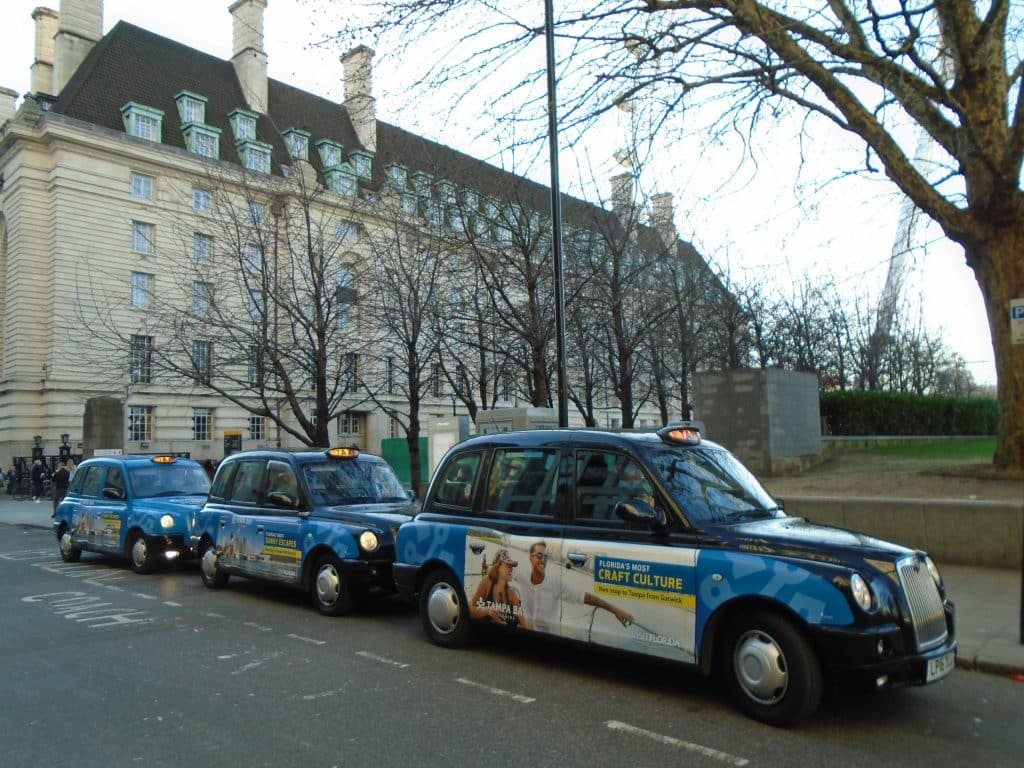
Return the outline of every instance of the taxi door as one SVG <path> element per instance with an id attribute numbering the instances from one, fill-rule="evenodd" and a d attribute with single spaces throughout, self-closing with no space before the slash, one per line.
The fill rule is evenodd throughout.
<path id="1" fill-rule="evenodd" d="M 123 523 L 127 513 L 127 502 L 124 496 L 125 481 L 121 466 L 101 464 L 87 467 L 88 472 L 81 487 L 81 502 L 72 519 L 72 540 L 78 546 L 94 550 L 118 553 L 123 549 L 122 537 Z"/>
<path id="2" fill-rule="evenodd" d="M 298 584 L 301 574 L 304 519 L 299 517 L 299 511 L 302 507 L 297 479 L 291 466 L 284 462 L 270 460 L 267 464 L 266 475 L 260 508 L 256 518 L 256 540 L 260 555 L 259 559 L 254 561 L 256 575 L 266 578 Z M 285 506 L 286 501 L 293 505 Z"/>
<path id="3" fill-rule="evenodd" d="M 637 500 L 653 506 L 660 504 L 654 487 L 638 462 L 624 453 L 590 447 L 574 451 L 572 515 L 562 542 L 564 575 L 561 611 L 561 634 L 577 640 L 692 663 L 695 657 L 696 569 L 697 549 L 667 535 L 654 533 L 649 526 L 618 519 L 613 510 L 619 501 Z"/>

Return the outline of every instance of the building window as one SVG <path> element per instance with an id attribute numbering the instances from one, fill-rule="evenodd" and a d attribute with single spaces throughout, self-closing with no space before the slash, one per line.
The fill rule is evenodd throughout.
<path id="1" fill-rule="evenodd" d="M 248 201 L 248 215 L 250 223 L 258 227 L 262 224 L 264 217 L 264 205 L 254 201 Z"/>
<path id="2" fill-rule="evenodd" d="M 386 392 L 388 394 L 394 394 L 395 390 L 395 362 L 393 357 L 387 357 L 386 362 L 385 378 Z"/>
<path id="3" fill-rule="evenodd" d="M 228 114 L 236 142 L 256 139 L 256 130 L 257 114 L 239 109 L 235 109 Z"/>
<path id="4" fill-rule="evenodd" d="M 135 272 L 131 272 L 131 285 L 130 300 L 132 308 L 147 310 L 151 308 L 152 298 L 153 275 L 147 273 Z"/>
<path id="5" fill-rule="evenodd" d="M 327 183 L 330 190 L 338 194 L 348 197 L 352 197 L 356 196 L 358 189 L 357 179 L 354 173 L 348 168 L 337 168 L 331 169 L 326 172 Z"/>
<path id="6" fill-rule="evenodd" d="M 338 308 L 338 321 L 337 326 L 338 330 L 344 330 L 348 325 L 350 318 L 350 310 L 355 305 L 357 298 L 357 291 L 355 285 L 355 279 L 349 268 L 345 266 L 341 266 L 336 269 L 335 280 L 335 296 Z"/>
<path id="7" fill-rule="evenodd" d="M 195 211 L 202 213 L 209 213 L 212 209 L 212 193 L 208 190 L 197 187 L 193 187 L 193 207 Z"/>
<path id="8" fill-rule="evenodd" d="M 392 188 L 400 191 L 404 191 L 407 184 L 408 174 L 407 170 L 404 166 L 397 164 L 389 164 L 386 168 L 387 179 Z"/>
<path id="9" fill-rule="evenodd" d="M 192 358 L 194 378 L 197 382 L 209 385 L 212 374 L 212 342 L 204 340 L 193 340 Z"/>
<path id="10" fill-rule="evenodd" d="M 129 370 L 131 383 L 150 383 L 152 375 L 152 351 L 153 337 L 145 335 L 131 335 L 130 340 L 130 353 Z"/>
<path id="11" fill-rule="evenodd" d="M 265 430 L 265 417 L 258 415 L 250 415 L 248 421 L 248 439 L 258 441 L 265 440 L 266 431 Z"/>
<path id="12" fill-rule="evenodd" d="M 155 231 L 155 225 L 148 223 L 137 221 L 132 221 L 132 250 L 139 253 L 152 254 L 153 250 Z"/>
<path id="13" fill-rule="evenodd" d="M 415 195 L 411 193 L 402 194 L 402 208 L 405 213 L 411 216 L 416 214 L 417 203 L 417 199 Z"/>
<path id="14" fill-rule="evenodd" d="M 213 237 L 199 232 L 193 234 L 193 258 L 196 263 L 207 263 L 211 261 L 213 250 Z"/>
<path id="15" fill-rule="evenodd" d="M 430 195 L 433 178 L 431 174 L 424 171 L 418 171 L 413 174 L 413 189 L 421 196 L 428 196 Z"/>
<path id="16" fill-rule="evenodd" d="M 194 124 L 186 124 L 183 130 L 187 151 L 201 156 L 215 159 L 219 158 L 219 147 L 220 129 L 210 126 Z"/>
<path id="17" fill-rule="evenodd" d="M 272 145 L 252 140 L 238 142 L 236 147 L 243 164 L 248 170 L 264 173 L 270 173 Z"/>
<path id="18" fill-rule="evenodd" d="M 129 441 L 144 442 L 152 441 L 154 432 L 154 406 L 130 406 L 128 414 L 128 437 Z"/>
<path id="19" fill-rule="evenodd" d="M 358 225 L 354 222 L 345 220 L 337 224 L 335 236 L 338 243 L 342 243 L 348 246 L 352 246 L 360 242 L 360 234 Z"/>
<path id="20" fill-rule="evenodd" d="M 148 175 L 135 172 L 131 173 L 131 194 L 134 199 L 152 200 L 153 196 L 154 177 Z"/>
<path id="21" fill-rule="evenodd" d="M 308 132 L 292 128 L 285 131 L 283 135 L 291 157 L 295 159 L 307 160 L 308 156 L 308 151 L 310 134 Z"/>
<path id="22" fill-rule="evenodd" d="M 441 222 L 440 206 L 437 201 L 430 198 L 425 198 L 422 202 L 422 210 L 423 218 L 430 224 L 434 226 L 439 226 Z"/>
<path id="23" fill-rule="evenodd" d="M 434 363 L 431 369 L 430 380 L 429 384 L 430 384 L 431 395 L 434 397 L 441 397 L 443 394 L 443 378 L 440 364 Z"/>
<path id="24" fill-rule="evenodd" d="M 315 143 L 319 152 L 322 164 L 325 169 L 330 169 L 341 164 L 343 155 L 343 146 L 335 142 L 328 140 L 322 140 Z"/>
<path id="25" fill-rule="evenodd" d="M 162 121 L 163 111 L 149 107 L 134 102 L 130 102 L 121 108 L 122 117 L 126 132 L 130 135 L 143 139 L 160 143 L 162 132 Z"/>
<path id="26" fill-rule="evenodd" d="M 186 91 L 181 91 L 174 97 L 178 107 L 179 114 L 182 124 L 195 123 L 201 124 L 205 122 L 205 108 L 207 99 L 200 95 Z"/>
<path id="27" fill-rule="evenodd" d="M 262 267 L 262 253 L 259 245 L 250 243 L 245 247 L 244 256 L 244 264 L 247 269 L 252 272 L 259 272 Z"/>
<path id="28" fill-rule="evenodd" d="M 358 355 L 355 353 L 345 353 L 343 360 L 341 376 L 344 392 L 354 392 L 358 386 Z"/>
<path id="29" fill-rule="evenodd" d="M 214 409 L 206 407 L 193 408 L 192 427 L 193 434 L 191 438 L 195 441 L 211 441 L 214 431 L 213 425 L 214 415 Z"/>
<path id="30" fill-rule="evenodd" d="M 337 419 L 338 427 L 338 433 L 341 435 L 360 435 L 362 432 L 362 415 L 351 411 L 346 411 L 339 414 Z"/>
<path id="31" fill-rule="evenodd" d="M 358 177 L 362 179 L 369 180 L 372 174 L 372 154 L 358 150 L 350 153 L 349 157 L 352 164 Z"/>
<path id="32" fill-rule="evenodd" d="M 254 289 L 249 291 L 249 300 L 247 310 L 250 321 L 254 323 L 258 323 L 262 317 L 263 311 L 263 304 L 262 295 L 259 290 Z"/>
<path id="33" fill-rule="evenodd" d="M 204 317 L 208 315 L 212 307 L 213 287 L 211 283 L 200 281 L 194 281 L 192 291 L 192 306 L 193 314 L 199 317 Z"/>
<path id="34" fill-rule="evenodd" d="M 264 380 L 263 363 L 262 356 L 260 352 L 260 348 L 256 345 L 251 345 L 248 350 L 248 366 L 247 377 L 248 385 L 252 387 L 258 387 L 262 386 Z"/>

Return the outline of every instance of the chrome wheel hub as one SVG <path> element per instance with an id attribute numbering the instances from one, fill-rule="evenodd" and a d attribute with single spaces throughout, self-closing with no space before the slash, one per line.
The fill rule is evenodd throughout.
<path id="1" fill-rule="evenodd" d="M 432 589 L 427 601 L 427 616 L 433 627 L 441 634 L 449 634 L 457 628 L 460 618 L 460 605 L 458 593 L 447 583 L 438 583 Z"/>
<path id="2" fill-rule="evenodd" d="M 148 549 L 145 540 L 142 536 L 138 536 L 133 543 L 131 551 L 131 556 L 135 564 L 140 567 L 146 564 L 148 557 Z"/>
<path id="3" fill-rule="evenodd" d="M 321 567 L 318 572 L 315 585 L 318 601 L 322 604 L 328 606 L 332 605 L 339 599 L 341 592 L 341 580 L 336 568 L 332 565 L 328 564 Z"/>
<path id="4" fill-rule="evenodd" d="M 60 537 L 59 544 L 61 551 L 64 555 L 68 555 L 72 549 L 71 535 L 69 531 L 64 531 Z"/>
<path id="5" fill-rule="evenodd" d="M 200 565 L 204 576 L 209 580 L 216 579 L 218 564 L 217 562 L 218 558 L 215 548 L 211 546 L 204 549 Z"/>
<path id="6" fill-rule="evenodd" d="M 785 657 L 780 647 L 771 636 L 761 631 L 749 631 L 742 635 L 737 643 L 734 656 L 734 667 L 737 681 L 745 694 L 759 704 L 771 705 L 780 701 L 785 695 L 788 685 L 788 672 Z"/>

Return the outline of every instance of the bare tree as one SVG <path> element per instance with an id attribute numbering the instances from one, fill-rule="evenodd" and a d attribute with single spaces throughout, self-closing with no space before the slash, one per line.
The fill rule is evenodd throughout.
<path id="1" fill-rule="evenodd" d="M 874 176 L 880 171 L 952 240 L 961 245 L 982 290 L 993 340 L 999 388 L 1000 430 L 994 465 L 1024 469 L 1024 347 L 1011 345 L 1009 302 L 1024 295 L 1024 271 L 1020 265 L 1019 244 L 1024 241 L 1024 192 L 1020 186 L 1024 151 L 1024 7 L 1009 0 L 898 0 L 882 5 L 844 0 L 798 3 L 781 0 L 629 0 L 612 5 L 584 1 L 560 4 L 555 33 L 565 44 L 558 66 L 560 113 L 567 136 L 627 100 L 644 115 L 652 137 L 679 125 L 683 107 L 712 106 L 718 117 L 707 129 L 711 142 L 719 131 L 752 135 L 762 120 L 774 123 L 788 112 L 808 118 L 797 123 L 805 129 L 819 120 L 845 131 L 865 148 L 862 168 L 846 169 Z M 506 88 L 497 90 L 496 103 L 524 120 L 544 116 L 543 63 L 530 56 L 530 47 L 543 32 L 536 3 L 495 6 L 488 0 L 377 0 L 381 12 L 368 27 L 372 31 L 401 29 L 407 41 L 418 41 L 424 32 L 463 30 L 423 80 L 464 81 L 468 88 L 487 80 L 479 75 L 502 67 Z M 932 161 L 915 163 L 915 128 L 927 132 L 937 148 Z"/>

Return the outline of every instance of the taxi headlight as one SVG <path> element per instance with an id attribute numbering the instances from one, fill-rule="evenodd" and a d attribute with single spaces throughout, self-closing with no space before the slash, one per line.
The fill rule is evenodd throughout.
<path id="1" fill-rule="evenodd" d="M 362 550 L 368 553 L 375 551 L 379 546 L 380 542 L 378 536 L 372 531 L 366 530 L 361 533 L 359 537 L 359 544 Z"/>
<path id="2" fill-rule="evenodd" d="M 858 573 L 853 573 L 850 578 L 850 589 L 856 603 L 864 612 L 871 612 L 874 607 L 874 599 L 871 590 L 864 578 Z"/>
<path id="3" fill-rule="evenodd" d="M 935 563 L 929 556 L 925 555 L 924 558 L 924 562 L 930 574 L 937 586 L 941 587 L 942 581 L 939 571 Z"/>
<path id="4" fill-rule="evenodd" d="M 166 529 L 172 528 L 175 524 L 175 520 L 173 516 L 169 514 L 164 514 L 166 515 L 161 516 L 160 521 L 161 526 Z"/>

